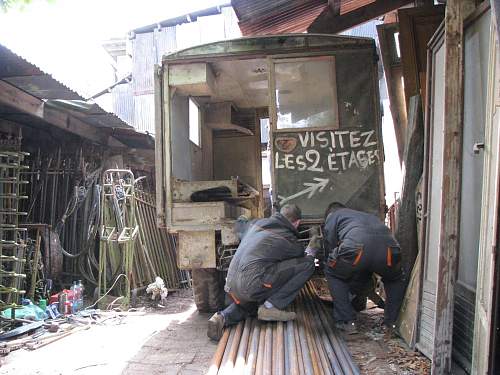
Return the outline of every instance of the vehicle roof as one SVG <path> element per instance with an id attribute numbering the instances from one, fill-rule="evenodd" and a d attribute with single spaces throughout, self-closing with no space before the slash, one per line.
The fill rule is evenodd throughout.
<path id="1" fill-rule="evenodd" d="M 304 52 L 327 51 L 347 49 L 356 49 L 375 48 L 375 42 L 373 38 L 345 36 L 326 34 L 283 34 L 279 35 L 248 37 L 220 41 L 192 47 L 169 54 L 163 56 L 163 62 L 171 63 L 176 61 L 197 60 L 201 60 L 208 57 L 225 57 L 229 56 L 242 57 L 249 56 L 264 57 L 270 55 Z"/>

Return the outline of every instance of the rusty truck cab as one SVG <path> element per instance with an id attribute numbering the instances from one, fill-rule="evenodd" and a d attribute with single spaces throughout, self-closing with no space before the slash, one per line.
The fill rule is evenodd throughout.
<path id="1" fill-rule="evenodd" d="M 310 34 L 297 34 L 236 39 L 194 47 L 165 56 L 156 73 L 156 171 L 158 223 L 178 235 L 178 264 L 180 268 L 193 270 L 193 280 L 197 305 L 202 310 L 215 309 L 213 298 L 201 295 L 211 292 L 202 285 L 217 281 L 216 269 L 223 269 L 239 241 L 233 229 L 235 220 L 241 215 L 251 218 L 263 217 L 261 120 L 269 119 L 269 146 L 272 201 L 275 208 L 288 202 L 300 205 L 306 223 L 320 223 L 326 206 L 330 201 L 340 201 L 354 208 L 382 214 L 385 204 L 383 178 L 383 151 L 381 143 L 381 117 L 379 109 L 377 58 L 374 40 L 366 38 Z"/>

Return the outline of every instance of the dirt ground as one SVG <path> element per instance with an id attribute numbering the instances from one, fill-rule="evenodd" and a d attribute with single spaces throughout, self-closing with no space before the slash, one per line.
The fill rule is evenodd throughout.
<path id="1" fill-rule="evenodd" d="M 396 374 L 401 375 L 426 374 L 430 374 L 430 360 L 418 352 L 410 349 L 403 340 L 394 334 L 387 331 L 383 324 L 383 310 L 373 305 L 369 300 L 368 309 L 359 313 L 357 323 L 358 334 L 344 335 L 344 338 L 354 359 L 358 364 L 362 373 L 369 375 L 381 375 Z"/>
<path id="2" fill-rule="evenodd" d="M 92 325 L 89 329 L 76 332 L 65 338 L 34 351 L 19 349 L 1 358 L 0 374 L 16 375 L 101 374 L 105 375 L 205 374 L 217 345 L 206 337 L 206 324 L 209 314 L 200 314 L 196 310 L 190 289 L 168 295 L 166 308 L 158 308 L 148 300 L 141 299 L 146 306 L 145 312 L 120 318 L 111 318 L 100 324 Z M 363 374 L 373 375 L 386 374 L 429 374 L 429 361 L 419 354 L 408 349 L 402 341 L 385 333 L 382 327 L 383 309 L 372 308 L 360 313 L 358 325 L 359 333 L 344 337 L 353 356 Z"/>
<path id="3" fill-rule="evenodd" d="M 372 301 L 368 300 L 367 309 L 358 314 L 356 324 L 358 333 L 350 335 L 343 335 L 344 338 L 354 359 L 360 368 L 362 374 L 373 375 L 386 375 L 390 374 L 407 375 L 413 375 L 430 374 L 430 368 L 431 362 L 424 356 L 420 353 L 411 349 L 403 340 L 393 333 L 387 331 L 383 323 L 384 310 L 377 307 Z M 325 279 L 318 278 L 313 280 L 313 284 L 319 296 L 330 309 L 331 307 L 331 298 Z"/>
<path id="4" fill-rule="evenodd" d="M 168 303 L 165 308 L 147 308 L 145 314 L 131 315 L 121 319 L 110 319 L 100 325 L 92 325 L 89 329 L 77 332 L 65 338 L 34 351 L 19 349 L 2 358 L 0 374 L 17 375 L 64 375 L 68 374 L 87 375 L 103 374 L 110 375 L 205 374 L 217 344 L 210 341 L 206 335 L 206 323 L 209 315 L 197 313 L 190 289 L 170 294 L 167 298 Z"/>

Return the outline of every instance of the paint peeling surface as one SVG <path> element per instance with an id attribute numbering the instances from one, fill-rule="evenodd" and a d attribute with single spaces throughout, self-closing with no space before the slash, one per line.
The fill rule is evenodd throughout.
<path id="1" fill-rule="evenodd" d="M 382 162 L 379 143 L 374 130 L 336 130 L 334 131 L 315 131 L 279 133 L 274 138 L 274 168 L 276 176 L 277 195 L 278 201 L 281 205 L 289 202 L 299 204 L 305 215 L 314 216 L 321 216 L 327 204 L 332 201 L 353 202 L 359 205 L 363 204 L 363 208 L 377 212 L 379 202 L 376 194 L 363 196 L 366 189 L 371 187 L 377 193 L 378 170 Z"/>

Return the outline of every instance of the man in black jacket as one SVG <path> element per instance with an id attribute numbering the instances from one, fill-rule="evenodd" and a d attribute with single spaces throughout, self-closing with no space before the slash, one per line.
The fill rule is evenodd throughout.
<path id="1" fill-rule="evenodd" d="M 337 327 L 348 332 L 355 332 L 354 321 L 356 317 L 356 312 L 349 298 L 356 295 L 372 282 L 373 273 L 377 274 L 382 277 L 387 300 L 385 306 L 385 314 L 384 323 L 391 328 L 397 318 L 404 294 L 406 284 L 401 265 L 401 253 L 399 245 L 389 230 L 376 216 L 347 208 L 339 202 L 330 203 L 326 213 L 324 232 L 326 249 L 329 254 L 325 268 L 325 272 L 334 303 L 333 314 Z"/>
<path id="2" fill-rule="evenodd" d="M 303 246 L 299 243 L 297 230 L 301 217 L 301 211 L 297 205 L 284 205 L 280 211 L 269 218 L 261 219 L 251 223 L 244 235 L 235 255 L 230 264 L 226 281 L 225 290 L 231 297 L 234 302 L 224 310 L 215 314 L 210 318 L 207 335 L 214 340 L 220 339 L 224 327 L 235 324 L 256 312 L 259 319 L 267 321 L 286 321 L 295 319 L 295 313 L 284 310 L 294 299 L 302 287 L 314 272 L 314 256 L 316 252 L 318 242 L 316 236 L 311 242 L 305 253 Z"/>

